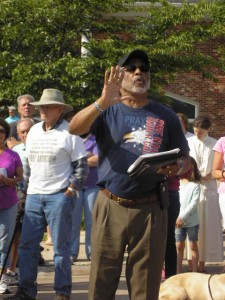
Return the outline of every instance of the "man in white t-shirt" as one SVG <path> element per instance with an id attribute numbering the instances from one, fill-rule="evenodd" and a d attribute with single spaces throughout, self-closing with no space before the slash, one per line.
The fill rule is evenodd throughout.
<path id="1" fill-rule="evenodd" d="M 54 287 L 56 294 L 54 299 L 59 300 L 66 300 L 70 298 L 72 284 L 70 256 L 70 241 L 72 222 L 72 215 L 73 207 L 75 203 L 77 190 L 81 188 L 87 176 L 87 160 L 83 142 L 80 137 L 69 134 L 68 129 L 68 122 L 62 119 L 63 114 L 72 110 L 72 107 L 64 102 L 63 95 L 59 90 L 53 89 L 45 89 L 40 100 L 29 104 L 39 107 L 42 122 L 35 124 L 31 129 L 27 137 L 26 144 L 26 159 L 24 177 L 29 178 L 29 182 L 27 190 L 27 195 L 21 239 L 19 250 L 19 261 L 20 271 L 19 286 L 15 295 L 5 298 L 13 300 L 31 300 L 35 299 L 37 292 L 37 268 L 39 249 L 39 244 L 42 239 L 47 223 L 51 232 L 54 250 L 55 278 Z"/>

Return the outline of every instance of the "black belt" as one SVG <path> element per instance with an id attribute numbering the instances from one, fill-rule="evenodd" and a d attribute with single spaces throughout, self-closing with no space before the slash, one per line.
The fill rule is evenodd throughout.
<path id="1" fill-rule="evenodd" d="M 132 200 L 124 198 L 119 197 L 113 194 L 109 191 L 106 189 L 101 190 L 102 194 L 103 193 L 109 198 L 114 201 L 123 206 L 132 206 L 141 204 L 145 204 L 155 202 L 159 201 L 158 200 L 158 195 L 156 193 L 146 197 L 140 199 L 134 200 Z"/>

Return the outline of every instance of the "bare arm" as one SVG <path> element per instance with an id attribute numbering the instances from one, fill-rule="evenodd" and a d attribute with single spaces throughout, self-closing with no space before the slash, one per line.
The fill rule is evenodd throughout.
<path id="1" fill-rule="evenodd" d="M 100 112 L 95 108 L 96 107 L 92 104 L 87 107 L 83 109 L 75 115 L 72 119 L 69 124 L 69 128 L 68 129 L 69 133 L 77 135 L 81 135 L 86 133 L 89 132 L 91 126 L 99 115 L 100 115 Z"/>
<path id="2" fill-rule="evenodd" d="M 214 153 L 214 157 L 212 171 L 212 177 L 222 182 L 225 181 L 225 177 L 224 179 L 223 174 L 225 175 L 225 173 L 222 174 L 224 162 L 223 157 L 223 153 L 220 153 L 216 151 Z"/>
<path id="3" fill-rule="evenodd" d="M 21 143 L 21 141 L 17 141 L 14 137 L 10 137 L 6 142 L 9 149 L 14 149 L 12 148 L 19 144 Z"/>
<path id="4" fill-rule="evenodd" d="M 87 133 L 94 122 L 99 115 L 106 109 L 112 105 L 126 100 L 131 98 L 131 96 L 125 96 L 121 97 L 120 93 L 120 89 L 124 75 L 124 70 L 121 70 L 121 67 L 117 66 L 118 67 L 112 67 L 110 72 L 107 70 L 105 73 L 104 81 L 104 85 L 101 97 L 96 101 L 97 105 L 93 103 L 79 112 L 74 116 L 70 122 L 69 127 L 69 131 L 71 134 L 80 135 Z"/>
<path id="5" fill-rule="evenodd" d="M 91 167 L 96 167 L 98 164 L 98 155 L 94 155 L 90 156 L 87 158 L 88 166 Z"/>
<path id="6" fill-rule="evenodd" d="M 6 177 L 0 174 L 0 184 L 11 186 L 15 186 L 19 183 L 22 182 L 23 178 L 23 168 L 21 167 L 17 167 L 15 172 L 15 176 L 11 178 L 10 177 Z"/>

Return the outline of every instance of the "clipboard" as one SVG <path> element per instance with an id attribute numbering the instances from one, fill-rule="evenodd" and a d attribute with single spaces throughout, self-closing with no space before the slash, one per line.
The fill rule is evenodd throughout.
<path id="1" fill-rule="evenodd" d="M 176 163 L 178 158 L 182 156 L 179 148 L 178 148 L 171 150 L 162 152 L 145 154 L 138 157 L 136 161 L 131 165 L 130 166 L 127 171 L 130 177 L 133 178 L 142 177 L 147 175 L 151 175 L 157 172 L 157 170 L 161 168 L 171 164 Z"/>

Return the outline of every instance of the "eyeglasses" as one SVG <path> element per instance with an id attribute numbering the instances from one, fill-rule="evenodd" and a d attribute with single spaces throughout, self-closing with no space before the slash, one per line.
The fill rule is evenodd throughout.
<path id="1" fill-rule="evenodd" d="M 6 132 L 7 131 L 3 128 L 0 128 L 0 132 L 1 134 L 5 134 Z"/>
<path id="2" fill-rule="evenodd" d="M 145 65 L 128 65 L 124 66 L 124 67 L 126 71 L 131 73 L 133 72 L 138 68 L 141 72 L 145 73 L 149 72 L 150 68 L 149 66 Z"/>

